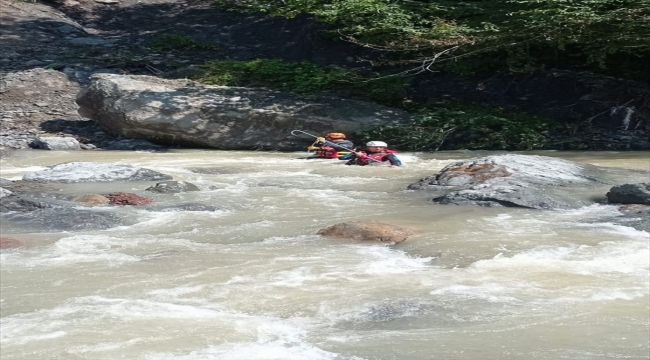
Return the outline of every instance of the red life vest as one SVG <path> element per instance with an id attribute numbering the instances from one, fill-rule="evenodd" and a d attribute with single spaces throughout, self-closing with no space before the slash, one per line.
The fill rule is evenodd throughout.
<path id="1" fill-rule="evenodd" d="M 385 149 L 381 152 L 375 153 L 367 153 L 367 149 L 365 148 L 360 150 L 363 154 L 363 156 L 357 158 L 356 163 L 361 166 L 366 165 L 377 162 L 377 163 L 381 163 L 383 158 L 387 155 L 397 153 L 393 150 Z"/>
<path id="2" fill-rule="evenodd" d="M 327 146 L 324 146 L 317 150 L 316 155 L 318 157 L 332 159 L 338 158 L 338 151 L 331 147 Z"/>

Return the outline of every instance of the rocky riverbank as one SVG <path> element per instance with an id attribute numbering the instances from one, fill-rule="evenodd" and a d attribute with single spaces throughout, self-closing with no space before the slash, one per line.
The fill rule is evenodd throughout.
<path id="1" fill-rule="evenodd" d="M 76 96 L 94 73 L 144 74 L 168 78 L 182 78 L 193 72 L 196 66 L 210 60 L 228 59 L 247 60 L 259 58 L 279 58 L 289 61 L 308 61 L 324 65 L 364 66 L 382 54 L 323 36 L 323 26 L 303 17 L 290 20 L 273 18 L 260 14 L 240 14 L 213 10 L 209 1 L 191 0 L 158 1 L 154 0 L 101 1 L 97 0 L 58 0 L 32 3 L 0 0 L 5 19 L 0 60 L 0 149 L 21 149 L 32 147 L 49 149 L 61 148 L 36 138 L 67 137 L 77 141 L 79 149 L 161 150 L 165 148 L 144 140 L 135 140 L 106 133 L 90 119 L 79 115 Z M 546 132 L 551 148 L 565 150 L 650 150 L 649 113 L 650 89 L 647 85 L 611 78 L 553 70 L 528 75 L 498 74 L 487 77 L 463 78 L 450 74 L 426 74 L 412 79 L 408 97 L 420 101 L 445 99 L 472 102 L 522 110 L 551 118 L 574 127 L 574 131 Z M 78 148 L 74 143 L 61 149 Z M 590 124 L 591 131 L 585 131 L 585 124 Z M 194 43 L 182 43 L 188 39 Z"/>

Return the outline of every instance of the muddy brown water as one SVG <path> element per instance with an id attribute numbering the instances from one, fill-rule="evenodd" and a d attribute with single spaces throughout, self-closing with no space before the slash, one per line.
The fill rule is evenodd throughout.
<path id="1" fill-rule="evenodd" d="M 403 190 L 406 186 L 456 160 L 487 154 L 480 152 L 414 153 L 401 155 L 407 166 L 397 168 L 344 166 L 341 162 L 297 159 L 304 153 L 202 151 L 140 152 L 72 152 L 18 151 L 6 154 L 0 162 L 2 178 L 19 179 L 24 173 L 67 161 L 121 162 L 144 166 L 196 184 L 202 191 L 168 195 L 150 194 L 158 204 L 202 203 L 220 208 L 213 212 L 162 212 L 133 207 L 119 207 L 95 211 L 114 211 L 131 220 L 131 225 L 96 231 L 47 233 L 3 223 L 3 234 L 24 240 L 31 246 L 1 253 L 0 336 L 1 359 L 144 359 L 148 360 L 259 359 L 334 359 L 359 360 L 426 359 L 647 359 L 649 331 L 649 233 L 609 223 L 604 219 L 617 213 L 617 206 L 596 204 L 575 210 L 550 211 L 434 205 L 426 193 Z M 318 229 L 342 220 L 374 219 L 415 229 L 418 234 L 397 246 L 329 239 L 315 235 Z M 649 153 L 587 152 L 534 152 L 606 167 L 647 171 L 620 175 L 620 183 L 644 181 L 650 168 Z M 142 192 L 150 183 L 65 185 L 62 195 L 116 191 Z M 610 186 L 606 184 L 592 195 L 602 198 Z"/>

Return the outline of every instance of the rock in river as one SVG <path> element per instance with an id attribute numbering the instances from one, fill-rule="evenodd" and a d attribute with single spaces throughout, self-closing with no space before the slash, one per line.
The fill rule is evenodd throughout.
<path id="1" fill-rule="evenodd" d="M 90 182 L 131 181 L 147 181 L 170 180 L 171 176 L 148 169 L 126 164 L 119 164 L 92 162 L 72 162 L 52 166 L 44 170 L 28 173 L 24 175 L 23 180 L 34 182 L 56 182 L 67 183 Z"/>

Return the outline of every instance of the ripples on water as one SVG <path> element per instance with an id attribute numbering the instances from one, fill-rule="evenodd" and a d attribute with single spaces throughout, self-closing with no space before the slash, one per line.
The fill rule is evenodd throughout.
<path id="1" fill-rule="evenodd" d="M 297 160 L 303 154 L 191 151 L 162 153 L 130 152 L 40 152 L 17 153 L 2 160 L 2 176 L 14 179 L 44 166 L 73 160 L 123 162 L 145 166 L 198 185 L 202 192 L 153 196 L 156 204 L 198 203 L 215 206 L 218 211 L 152 211 L 135 208 L 92 209 L 113 212 L 132 221 L 126 225 L 105 230 L 78 232 L 41 232 L 4 225 L 5 230 L 35 246 L 1 253 L 1 359 L 270 359 L 343 359 L 347 360 L 422 359 L 648 359 L 649 259 L 648 233 L 602 221 L 584 222 L 617 213 L 616 206 L 594 205 L 571 211 L 542 211 L 433 205 L 426 193 L 403 190 L 407 185 L 435 172 L 453 160 L 478 156 L 472 153 L 403 154 L 404 168 L 347 167 L 336 161 Z M 419 234 L 397 246 L 327 239 L 314 235 L 318 229 L 342 220 L 375 219 L 413 228 Z M 647 153 L 549 153 L 544 154 L 599 165 L 648 170 Z M 83 185 L 65 187 L 65 195 L 104 191 L 113 185 Z M 140 192 L 150 184 L 132 183 L 124 191 Z M 639 182 L 639 178 L 620 178 L 621 182 Z"/>

